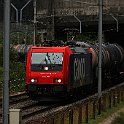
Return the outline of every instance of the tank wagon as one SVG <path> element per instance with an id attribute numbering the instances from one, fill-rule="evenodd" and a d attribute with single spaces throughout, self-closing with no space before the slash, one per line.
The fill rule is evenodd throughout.
<path id="1" fill-rule="evenodd" d="M 29 96 L 33 99 L 39 97 L 42 99 L 44 97 L 64 97 L 70 95 L 74 95 L 77 93 L 87 93 L 87 95 L 90 91 L 94 91 L 97 87 L 98 64 L 98 45 L 94 45 L 80 42 L 68 42 L 67 45 L 69 46 L 57 47 L 37 47 L 35 46 L 31 47 L 29 51 L 27 56 L 26 69 L 26 89 Z M 107 86 L 107 88 L 113 85 L 115 85 L 110 82 L 110 80 L 115 80 L 113 81 L 119 83 L 123 80 L 124 74 L 124 50 L 120 45 L 116 44 L 103 44 L 102 47 L 102 70 L 103 86 Z"/>
<path id="2" fill-rule="evenodd" d="M 117 75 L 117 78 L 120 74 L 120 73 L 122 74 L 124 70 L 124 48 L 117 44 L 112 44 L 106 43 L 108 44 L 102 44 L 102 66 L 103 72 L 105 69 L 106 73 L 105 71 L 104 74 L 108 74 L 110 78 L 111 77 L 111 79 L 114 75 L 114 72 L 116 77 Z M 92 53 L 92 63 L 93 69 L 95 69 L 96 70 L 98 66 L 98 58 L 99 46 L 98 44 L 94 45 L 81 42 L 76 42 L 76 46 L 77 45 L 84 48 L 87 47 L 85 48 L 89 48 L 89 52 Z M 118 73 L 119 75 L 116 74 Z M 111 73 L 111 76 L 110 75 Z"/>
<path id="3" fill-rule="evenodd" d="M 17 44 L 19 45 L 11 45 L 11 49 L 12 48 L 17 52 L 18 58 L 20 61 L 25 62 L 27 54 L 29 50 L 33 45 Z"/>

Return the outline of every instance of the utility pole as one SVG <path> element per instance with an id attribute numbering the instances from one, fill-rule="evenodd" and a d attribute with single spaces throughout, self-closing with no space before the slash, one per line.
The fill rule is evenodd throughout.
<path id="1" fill-rule="evenodd" d="M 9 115 L 8 117 L 9 113 L 9 48 L 10 32 L 10 0 L 4 0 L 4 34 L 3 38 L 4 36 L 3 51 L 3 69 L 4 67 L 3 76 L 4 76 L 3 79 L 4 77 L 3 82 L 3 124 L 9 124 Z"/>
<path id="2" fill-rule="evenodd" d="M 36 41 L 36 23 L 37 25 L 36 20 L 36 15 L 37 17 L 36 13 L 37 15 L 36 8 L 36 0 L 34 0 L 33 4 L 34 8 L 34 27 L 33 40 L 33 45 L 35 45 Z"/>
<path id="3" fill-rule="evenodd" d="M 54 30 L 55 22 L 54 24 L 55 19 L 54 10 L 54 0 L 49 0 L 48 5 L 48 15 L 49 17 L 47 19 L 47 40 L 54 40 Z"/>
<path id="4" fill-rule="evenodd" d="M 55 40 L 55 14 L 54 10 L 55 6 L 53 5 L 55 4 L 54 1 L 55 0 L 53 0 L 52 11 L 52 40 Z"/>
<path id="5" fill-rule="evenodd" d="M 103 11 L 102 13 L 103 7 L 103 1 L 101 0 L 99 0 L 99 17 L 98 30 L 98 34 L 99 48 L 99 56 L 98 69 L 98 98 L 100 99 L 101 98 L 101 94 L 102 80 L 102 15 Z"/>

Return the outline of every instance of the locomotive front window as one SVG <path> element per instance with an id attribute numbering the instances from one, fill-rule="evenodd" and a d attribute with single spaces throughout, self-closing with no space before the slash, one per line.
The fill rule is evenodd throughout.
<path id="1" fill-rule="evenodd" d="M 46 52 L 42 53 L 32 53 L 31 64 L 31 70 L 34 71 L 61 71 L 62 69 L 63 57 L 63 53 L 59 52 Z M 43 69 L 46 67 L 48 67 L 48 70 Z"/>

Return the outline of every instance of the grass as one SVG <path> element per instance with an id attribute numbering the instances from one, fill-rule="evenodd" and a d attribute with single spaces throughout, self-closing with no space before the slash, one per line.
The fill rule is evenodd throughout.
<path id="1" fill-rule="evenodd" d="M 124 124 L 124 112 L 119 113 L 119 116 L 118 116 L 113 120 L 111 124 Z"/>
<path id="2" fill-rule="evenodd" d="M 106 110 L 106 111 L 101 113 L 101 114 L 96 116 L 96 119 L 90 119 L 88 124 L 99 124 L 97 123 L 101 122 L 106 118 L 121 108 L 124 107 L 124 103 L 121 102 L 119 103 L 115 106 Z M 121 124 L 119 123 L 112 123 L 115 124 Z M 124 124 L 124 123 L 123 122 L 123 124 Z"/>

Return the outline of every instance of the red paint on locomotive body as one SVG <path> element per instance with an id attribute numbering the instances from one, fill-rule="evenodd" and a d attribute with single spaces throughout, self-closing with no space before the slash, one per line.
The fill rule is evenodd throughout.
<path id="1" fill-rule="evenodd" d="M 38 92 L 38 88 L 42 88 L 41 89 L 40 91 L 45 89 L 45 91 L 47 87 L 58 86 L 60 86 L 67 87 L 68 81 L 68 70 L 69 60 L 70 56 L 72 53 L 71 49 L 68 47 L 31 47 L 31 48 L 28 53 L 27 57 L 26 70 L 26 83 L 27 91 L 32 93 L 32 91 Z M 63 88 L 62 88 L 63 90 L 65 89 Z M 52 87 L 51 89 L 53 90 Z M 55 88 L 54 89 L 55 91 Z"/>

